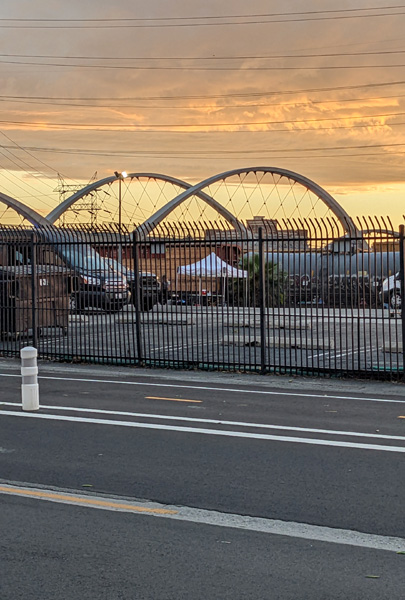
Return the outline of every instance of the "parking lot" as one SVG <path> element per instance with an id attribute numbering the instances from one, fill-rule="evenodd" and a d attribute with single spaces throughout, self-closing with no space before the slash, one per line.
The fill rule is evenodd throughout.
<path id="1" fill-rule="evenodd" d="M 113 364 L 142 364 L 151 366 L 244 371 L 319 372 L 332 373 L 400 374 L 403 369 L 402 340 L 402 322 L 399 313 L 381 309 L 334 309 L 318 307 L 267 309 L 262 318 L 259 308 L 249 308 L 202 306 L 155 306 L 152 311 L 139 313 L 139 324 L 132 304 L 115 313 L 84 311 L 78 314 L 69 314 L 67 332 L 50 326 L 38 332 L 37 344 L 40 355 L 45 358 L 78 362 L 103 362 Z M 33 343 L 32 336 L 2 339 L 0 350 L 3 354 L 17 354 L 20 346 Z"/>

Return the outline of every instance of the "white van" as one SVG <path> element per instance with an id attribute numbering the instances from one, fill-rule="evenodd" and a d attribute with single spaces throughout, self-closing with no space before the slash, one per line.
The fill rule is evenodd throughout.
<path id="1" fill-rule="evenodd" d="M 401 287 L 400 274 L 399 272 L 384 280 L 383 283 L 381 292 L 382 298 L 383 303 L 388 305 L 392 309 L 396 310 L 400 310 L 402 305 L 401 296 Z"/>

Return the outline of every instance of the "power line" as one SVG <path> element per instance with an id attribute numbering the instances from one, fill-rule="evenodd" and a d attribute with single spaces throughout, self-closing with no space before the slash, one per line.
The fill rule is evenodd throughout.
<path id="1" fill-rule="evenodd" d="M 172 67 L 170 66 L 142 66 L 120 65 L 91 65 L 67 63 L 63 64 L 48 62 L 36 62 L 0 60 L 0 64 L 14 65 L 49 66 L 60 68 L 68 68 L 102 70 L 121 70 L 144 71 L 204 71 L 219 72 L 228 71 L 245 72 L 249 73 L 252 71 L 303 71 L 320 70 L 365 69 L 400 68 L 405 67 L 405 64 L 391 64 L 359 65 L 337 65 L 315 66 L 296 66 L 292 67 L 286 66 L 256 67 L 247 67 L 243 68 L 237 67 L 209 67 L 179 66 Z"/>
<path id="2" fill-rule="evenodd" d="M 65 154 L 87 154 L 96 155 L 100 154 L 104 155 L 125 156 L 151 155 L 155 154 L 169 156 L 179 151 L 148 150 L 130 151 L 132 152 L 110 150 L 104 152 L 93 149 L 67 148 L 64 149 L 52 147 L 27 146 L 25 147 L 19 147 L 23 150 Z M 388 143 L 386 144 L 370 144 L 348 145 L 318 146 L 310 148 L 306 147 L 298 147 L 291 149 L 276 149 L 278 153 L 323 151 L 336 150 L 372 149 L 381 148 L 396 148 L 405 147 L 405 143 Z M 251 150 L 220 150 L 216 149 L 214 153 L 227 155 L 240 154 L 251 154 L 263 152 L 263 149 Z M 191 150 L 185 150 L 186 155 L 201 155 L 205 153 L 212 154 L 212 150 L 199 150 L 195 151 Z M 0 148 L 9 148 L 10 146 L 0 144 Z M 264 151 L 270 152 L 268 149 Z"/>
<path id="3" fill-rule="evenodd" d="M 154 19 L 135 19 L 128 18 L 96 19 L 57 19 L 53 20 L 39 19 L 35 20 L 29 19 L 0 19 L 0 29 L 81 29 L 144 28 L 170 28 L 230 26 L 241 25 L 259 25 L 277 23 L 315 22 L 319 21 L 376 18 L 398 16 L 405 14 L 402 10 L 398 11 L 397 8 L 404 8 L 404 4 L 393 7 L 383 7 L 364 9 L 350 9 L 345 12 L 353 11 L 358 14 L 339 14 L 344 11 L 316 11 L 305 13 L 270 13 L 258 15 L 236 15 L 197 17 L 165 17 Z M 397 11 L 395 12 L 385 12 L 366 14 L 359 11 L 376 11 L 374 10 Z M 61 25 L 39 24 L 37 23 L 70 23 Z M 11 22 L 20 24 L 1 24 L 5 22 Z M 194 22 L 197 20 L 201 21 L 205 18 L 206 22 Z M 220 19 L 231 19 L 228 21 L 220 21 Z M 333 16 L 322 16 L 324 13 Z M 232 19 L 248 19 L 246 20 L 232 20 Z M 82 25 L 82 23 L 96 23 Z M 286 18 L 274 18 L 276 17 L 288 17 Z M 163 23 L 155 21 L 167 21 Z M 183 22 L 186 20 L 191 22 Z"/>
<path id="4" fill-rule="evenodd" d="M 12 146 L 7 146 L 1 145 L 1 147 L 9 149 L 18 149 L 22 150 L 37 161 L 52 171 L 58 172 L 48 164 L 32 155 L 29 151 L 21 146 L 5 133 L 1 130 L 0 133 L 2 135 L 14 145 Z M 20 160 L 33 171 L 38 172 L 46 176 L 46 174 L 42 172 L 42 173 L 27 163 L 19 159 Z"/>
<path id="5" fill-rule="evenodd" d="M 242 93 L 244 92 L 223 94 L 191 95 L 180 95 L 166 96 L 162 95 L 156 96 L 140 96 L 122 97 L 118 98 L 114 97 L 96 97 L 36 96 L 28 96 L 0 95 L 0 99 L 58 100 L 99 101 L 113 101 L 152 100 L 157 101 L 162 100 L 166 101 L 177 100 L 216 99 L 253 97 L 289 95 L 293 94 L 338 91 L 344 91 L 356 89 L 372 89 L 378 87 L 385 87 L 401 85 L 405 84 L 405 80 L 385 82 L 378 82 L 366 84 L 317 88 L 308 88 L 292 90 L 279 90 L 256 92 Z"/>
<path id="6" fill-rule="evenodd" d="M 216 15 L 187 16 L 181 17 L 157 17 L 153 18 L 149 17 L 145 18 L 138 17 L 104 18 L 93 19 L 77 18 L 73 19 L 25 18 L 1 18 L 0 21 L 27 22 L 108 22 L 123 21 L 140 22 L 145 21 L 152 22 L 156 21 L 189 20 L 214 19 L 233 18 L 245 18 L 250 17 L 254 18 L 261 17 L 299 15 L 321 14 L 362 12 L 380 10 L 393 10 L 401 8 L 405 8 L 405 4 L 398 4 L 400 5 L 364 7 L 347 9 L 332 9 L 317 11 L 302 11 L 275 13 L 238 14 Z"/>
<path id="7" fill-rule="evenodd" d="M 328 158 L 332 157 L 337 158 L 373 156 L 387 159 L 387 155 L 382 153 L 361 153 L 329 154 L 314 154 L 303 156 L 298 154 L 286 155 L 268 150 L 265 151 L 258 151 L 252 155 L 261 158 L 268 156 L 274 158 L 281 158 L 288 159 L 292 158 L 297 159 Z M 218 154 L 214 152 L 199 155 L 199 154 L 194 155 L 178 152 L 170 155 L 170 159 L 186 159 L 195 160 L 195 158 L 207 160 L 230 160 L 226 154 Z M 141 153 L 135 156 L 138 160 L 140 158 L 147 159 L 163 159 L 168 158 L 167 154 L 155 154 Z M 108 157 L 112 155 L 107 152 L 105 153 L 81 153 L 85 156 Z M 233 159 L 242 160 L 245 154 L 241 151 L 238 155 L 233 155 Z M 397 151 L 392 156 L 405 154 L 405 151 Z M 121 157 L 126 158 L 131 158 L 132 154 L 122 154 Z"/>
<path id="8" fill-rule="evenodd" d="M 14 160 L 5 154 L 3 152 L 3 156 L 7 159 L 20 170 L 24 171 L 36 179 L 41 179 L 40 175 L 47 177 L 47 175 L 38 171 L 22 159 L 15 155 L 13 151 L 9 148 L 11 147 L 0 146 L 13 157 L 17 160 Z M 49 187 L 53 187 L 46 183 L 44 184 Z M 27 166 L 29 170 L 23 168 Z M 24 165 L 23 167 L 20 165 Z"/>
<path id="9" fill-rule="evenodd" d="M 38 198 L 38 192 L 36 188 L 30 184 L 26 182 L 22 182 L 15 174 L 4 166 L 5 165 L 0 164 L 0 169 L 2 176 L 14 186 L 20 189 L 25 193 L 27 193 L 27 190 L 19 184 L 23 183 L 26 187 L 31 188 L 37 193 L 37 195 L 31 194 L 30 197 Z M 48 194 L 41 194 L 42 202 L 51 209 L 52 205 L 46 202 L 43 198 L 45 196 L 49 198 L 53 198 Z M 12 163 L 20 169 L 23 170 L 19 165 L 3 154 L 4 158 L 11 161 Z M 16 179 L 20 183 L 16 183 L 16 182 L 5 175 L 4 176 L 4 171 Z"/>
<path id="10" fill-rule="evenodd" d="M 322 127 L 318 127 L 316 130 L 312 127 L 301 127 L 298 129 L 282 129 L 254 130 L 215 130 L 207 132 L 202 130 L 194 131 L 190 131 L 155 129 L 139 129 L 135 130 L 123 129 L 89 128 L 84 126 L 79 129 L 75 129 L 71 127 L 54 126 L 48 125 L 49 130 L 68 131 L 72 132 L 75 131 L 79 132 L 86 131 L 99 133 L 100 132 L 105 133 L 109 132 L 112 133 L 151 134 L 160 134 L 164 133 L 186 135 L 190 136 L 203 133 L 206 134 L 224 134 L 229 135 L 230 133 L 235 134 L 257 134 L 284 133 L 293 133 L 295 134 L 307 131 L 311 131 L 313 133 L 317 133 L 321 131 L 330 131 L 360 128 L 377 128 L 386 127 L 388 124 L 356 124 Z M 399 122 L 395 123 L 390 123 L 389 126 L 391 128 L 405 125 L 405 122 Z"/>
<path id="11" fill-rule="evenodd" d="M 12 99 L 6 100 L 0 97 L 0 102 L 4 102 L 50 106 L 86 107 L 91 108 L 131 108 L 153 110 L 160 110 L 185 109 L 192 110 L 201 108 L 208 109 L 206 108 L 225 109 L 253 108 L 262 107 L 273 107 L 308 106 L 330 104 L 340 104 L 350 102 L 359 102 L 381 100 L 394 98 L 395 99 L 405 97 L 405 94 L 395 94 L 397 95 L 364 97 L 360 98 L 348 98 L 328 100 L 309 100 L 305 102 L 279 103 L 251 103 L 227 105 L 209 105 L 205 104 L 199 105 L 173 105 L 164 107 L 160 106 L 142 105 L 135 105 L 131 104 L 125 105 L 120 105 L 116 104 L 112 107 L 111 104 L 86 104 L 74 103 L 52 102 L 47 102 Z"/>
<path id="12" fill-rule="evenodd" d="M 302 59 L 307 58 L 353 56 L 374 56 L 387 55 L 404 54 L 405 50 L 382 50 L 380 51 L 350 52 L 295 54 L 255 55 L 221 56 L 214 55 L 204 57 L 198 56 L 193 57 L 177 56 L 170 57 L 164 56 L 159 57 L 137 56 L 117 56 L 113 57 L 109 56 L 86 56 L 46 55 L 22 54 L 0 53 L 0 57 L 21 58 L 38 58 L 68 60 L 105 60 L 109 61 L 134 60 L 157 61 L 208 61 L 231 60 L 270 60 L 295 58 Z"/>
<path id="13" fill-rule="evenodd" d="M 258 125 L 298 124 L 305 123 L 316 123 L 328 121 L 355 120 L 363 119 L 384 118 L 404 116 L 405 112 L 398 112 L 396 113 L 388 113 L 368 115 L 333 117 L 326 117 L 310 119 L 296 119 L 288 120 L 266 121 L 231 122 L 209 123 L 191 123 L 187 124 L 181 123 L 153 124 L 153 128 L 192 128 L 199 127 L 203 128 L 210 127 L 236 127 Z M 26 121 L 0 120 L 0 123 L 16 125 L 42 126 L 52 127 L 86 128 L 86 130 L 91 130 L 91 128 L 108 127 L 111 131 L 120 130 L 136 129 L 137 132 L 149 127 L 144 124 L 122 124 L 118 125 L 101 123 L 90 124 L 72 123 L 50 123 Z"/>

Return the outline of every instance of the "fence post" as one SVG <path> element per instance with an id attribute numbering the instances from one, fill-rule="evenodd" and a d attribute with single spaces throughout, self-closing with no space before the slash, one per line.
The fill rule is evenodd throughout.
<path id="1" fill-rule="evenodd" d="M 266 329 L 265 298 L 265 265 L 264 256 L 263 233 L 262 227 L 259 227 L 258 233 L 259 251 L 259 296 L 260 318 L 260 337 L 261 359 L 261 364 L 260 373 L 265 375 L 266 369 Z"/>
<path id="2" fill-rule="evenodd" d="M 405 293 L 405 259 L 404 254 L 405 250 L 404 246 L 405 242 L 405 227 L 402 223 L 399 227 L 399 243 L 400 265 L 400 278 L 401 300 L 401 318 L 402 340 L 403 367 L 403 379 L 405 379 L 405 313 L 404 305 Z"/>
<path id="3" fill-rule="evenodd" d="M 139 249 L 140 245 L 139 240 L 139 233 L 136 229 L 133 233 L 133 242 L 132 246 L 133 252 L 134 269 L 135 277 L 134 298 L 135 316 L 136 319 L 135 324 L 136 340 L 138 359 L 138 364 L 143 365 L 143 356 L 140 321 L 140 303 L 141 305 L 140 284 L 139 259 Z"/>
<path id="4" fill-rule="evenodd" d="M 30 238 L 30 243 L 31 265 L 31 290 L 32 312 L 32 321 L 33 343 L 33 347 L 36 348 L 38 347 L 37 340 L 37 309 L 36 305 L 37 301 L 37 296 L 36 292 L 37 288 L 36 273 L 36 254 L 35 233 L 31 231 Z"/>

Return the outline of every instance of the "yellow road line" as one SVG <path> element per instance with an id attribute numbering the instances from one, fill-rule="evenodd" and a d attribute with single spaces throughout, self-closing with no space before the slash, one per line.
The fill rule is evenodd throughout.
<path id="1" fill-rule="evenodd" d="M 171 401 L 179 402 L 196 403 L 200 403 L 203 401 L 199 400 L 181 399 L 162 397 L 146 397 L 146 399 L 166 400 Z"/>
<path id="2" fill-rule="evenodd" d="M 178 514 L 178 511 L 156 508 L 149 508 L 136 505 L 126 504 L 110 501 L 99 500 L 90 498 L 85 498 L 77 496 L 31 490 L 23 489 L 11 486 L 8 487 L 0 486 L 0 493 L 3 493 L 11 495 L 20 495 L 47 500 L 56 500 L 62 503 L 72 503 L 80 505 L 96 506 L 117 509 L 123 509 L 128 511 L 141 512 L 155 514 Z"/>

